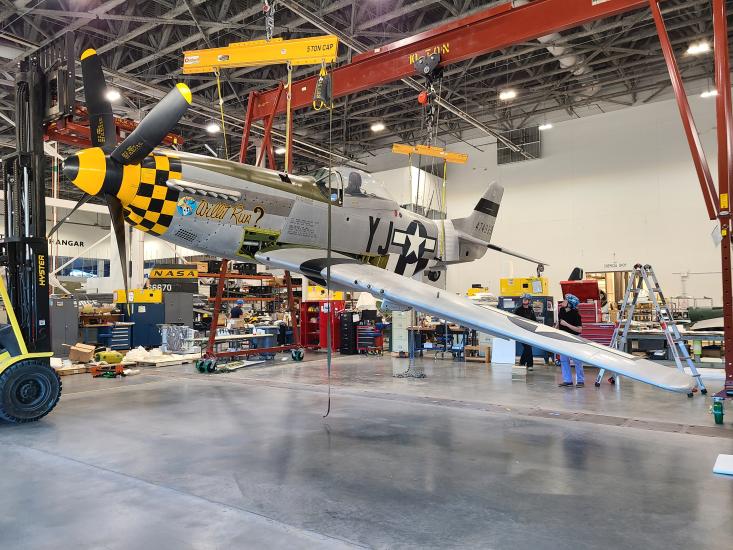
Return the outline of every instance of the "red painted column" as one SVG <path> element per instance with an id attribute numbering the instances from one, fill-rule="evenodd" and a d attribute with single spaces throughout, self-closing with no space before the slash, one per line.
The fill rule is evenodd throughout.
<path id="1" fill-rule="evenodd" d="M 678 106 L 683 126 L 685 132 L 710 220 L 714 220 L 717 214 L 717 195 L 709 168 L 685 91 L 683 82 L 675 56 L 657 0 L 648 0 L 655 23 Z"/>
<path id="2" fill-rule="evenodd" d="M 228 265 L 228 259 L 222 259 L 218 283 L 217 291 L 214 303 L 212 321 L 205 357 L 209 358 L 214 356 L 214 349 L 216 336 L 218 325 L 218 318 L 220 314 L 224 287 L 226 282 L 226 276 Z"/>
<path id="3" fill-rule="evenodd" d="M 251 125 L 253 120 L 254 105 L 257 95 L 254 91 L 249 94 L 242 139 L 240 147 L 240 152 L 239 163 L 245 163 L 247 151 L 250 139 Z"/>
<path id="4" fill-rule="evenodd" d="M 729 49 L 727 33 L 727 12 L 725 0 L 713 0 L 714 51 L 717 94 L 716 103 L 718 152 L 718 182 L 720 203 L 719 218 L 722 239 L 721 244 L 721 257 L 724 325 L 724 357 L 726 377 L 724 390 L 733 392 L 733 277 L 731 271 L 731 238 L 730 187 L 733 180 L 733 117 L 731 105 L 731 91 L 729 59 Z"/>

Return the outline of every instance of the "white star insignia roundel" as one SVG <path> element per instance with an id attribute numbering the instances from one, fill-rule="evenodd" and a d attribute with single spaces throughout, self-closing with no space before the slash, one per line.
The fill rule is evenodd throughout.
<path id="1" fill-rule="evenodd" d="M 437 239 L 427 236 L 422 236 L 420 232 L 426 233 L 425 229 L 417 223 L 413 223 L 406 231 L 396 229 L 393 237 L 392 244 L 402 247 L 401 255 L 408 261 L 414 262 L 421 258 L 427 252 L 434 252 Z"/>

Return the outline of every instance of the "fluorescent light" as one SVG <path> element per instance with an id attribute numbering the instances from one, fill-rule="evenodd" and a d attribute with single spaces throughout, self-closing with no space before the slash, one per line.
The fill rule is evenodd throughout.
<path id="1" fill-rule="evenodd" d="M 719 94 L 718 93 L 716 89 L 710 89 L 712 90 L 707 90 L 701 93 L 700 97 L 704 98 L 708 98 L 717 96 Z"/>
<path id="2" fill-rule="evenodd" d="M 379 132 L 384 131 L 386 127 L 384 123 L 382 122 L 375 122 L 370 127 L 372 132 Z"/>
<path id="3" fill-rule="evenodd" d="M 546 123 L 541 125 L 537 128 L 541 131 L 544 131 L 549 130 L 553 128 L 553 125 L 550 123 Z"/>
<path id="4" fill-rule="evenodd" d="M 105 95 L 106 99 L 111 102 L 115 102 L 118 101 L 121 97 L 120 92 L 114 89 L 108 89 Z"/>
<path id="5" fill-rule="evenodd" d="M 689 55 L 698 55 L 710 52 L 711 48 L 709 43 L 704 40 L 699 42 L 690 44 L 686 52 Z"/>
<path id="6" fill-rule="evenodd" d="M 280 146 L 282 147 L 277 147 L 275 150 L 275 154 L 280 155 L 284 155 L 286 151 L 285 147 Z"/>
<path id="7" fill-rule="evenodd" d="M 515 90 L 511 89 L 506 89 L 508 90 L 502 90 L 499 94 L 499 99 L 503 101 L 506 101 L 514 99 L 517 97 L 517 93 Z"/>
<path id="8" fill-rule="evenodd" d="M 212 134 L 217 133 L 220 131 L 220 127 L 217 123 L 212 121 L 213 122 L 208 123 L 205 129 L 206 129 L 207 132 Z"/>

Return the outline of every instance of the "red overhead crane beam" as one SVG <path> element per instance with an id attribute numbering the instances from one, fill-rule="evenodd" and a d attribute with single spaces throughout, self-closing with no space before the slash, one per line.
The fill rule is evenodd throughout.
<path id="1" fill-rule="evenodd" d="M 74 111 L 74 115 L 63 117 L 46 125 L 44 135 L 45 141 L 54 141 L 83 148 L 92 147 L 90 135 L 88 115 L 86 108 L 77 106 Z M 131 133 L 139 124 L 131 120 L 114 116 L 114 121 L 118 138 L 120 138 L 120 132 Z M 162 140 L 163 145 L 181 145 L 185 141 L 181 135 L 169 133 Z"/>
<path id="2" fill-rule="evenodd" d="M 415 75 L 412 63 L 416 58 L 437 51 L 441 52 L 441 65 L 448 65 L 555 32 L 571 28 L 600 19 L 648 6 L 648 0 L 535 0 L 530 4 L 514 7 L 511 2 L 487 9 L 438 27 L 355 56 L 351 63 L 333 69 L 333 97 L 338 98 Z M 255 95 L 252 121 L 285 111 L 286 100 L 283 95 L 277 104 L 277 89 Z M 313 76 L 293 83 L 292 102 L 293 110 L 311 105 L 317 77 Z"/>

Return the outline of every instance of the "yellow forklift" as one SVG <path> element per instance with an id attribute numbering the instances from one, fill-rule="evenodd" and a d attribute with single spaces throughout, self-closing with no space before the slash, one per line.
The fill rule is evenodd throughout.
<path id="1" fill-rule="evenodd" d="M 16 151 L 2 159 L 2 184 L 4 193 L 5 231 L 0 241 L 0 265 L 4 266 L 6 282 L 0 277 L 0 420 L 18 423 L 36 421 L 48 414 L 57 405 L 61 392 L 61 380 L 50 364 L 51 352 L 49 309 L 49 270 L 45 199 L 47 159 L 43 150 L 44 125 L 54 118 L 73 112 L 75 85 L 72 35 L 68 35 L 59 47 L 33 55 L 19 64 L 15 82 L 15 107 Z"/>
<path id="2" fill-rule="evenodd" d="M 29 352 L 19 324 L 12 307 L 3 277 L 0 277 L 0 419 L 11 422 L 20 423 L 38 420 L 50 412 L 59 400 L 61 392 L 61 381 L 59 375 L 50 365 L 51 352 Z"/>

